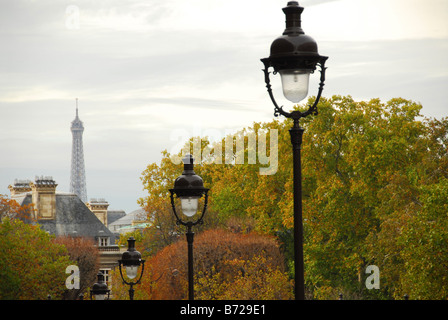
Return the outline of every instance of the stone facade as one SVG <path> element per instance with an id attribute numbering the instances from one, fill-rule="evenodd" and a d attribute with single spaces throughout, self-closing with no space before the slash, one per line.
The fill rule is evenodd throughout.
<path id="1" fill-rule="evenodd" d="M 107 227 L 108 227 L 108 211 L 109 203 L 103 199 L 91 199 L 90 202 L 86 203 L 87 206 L 103 224 Z"/>
<path id="2" fill-rule="evenodd" d="M 118 265 L 118 261 L 121 257 L 120 248 L 115 243 L 118 236 L 107 228 L 107 209 L 109 204 L 105 201 L 90 201 L 90 209 L 76 194 L 60 192 L 56 191 L 57 183 L 50 177 L 36 177 L 34 182 L 27 180 L 16 180 L 14 184 L 8 187 L 11 192 L 11 199 L 15 200 L 21 205 L 27 205 L 32 203 L 34 206 L 33 218 L 40 226 L 44 230 L 51 234 L 58 236 L 87 237 L 94 240 L 100 252 L 100 270 L 107 274 Z M 123 212 L 118 214 L 114 211 L 114 220 L 125 213 Z"/>
<path id="3" fill-rule="evenodd" d="M 34 218 L 38 220 L 45 219 L 55 219 L 56 215 L 56 189 L 57 185 L 54 180 L 50 177 L 36 177 L 35 182 L 30 182 L 30 187 L 32 191 L 32 203 L 34 204 L 35 214 Z"/>

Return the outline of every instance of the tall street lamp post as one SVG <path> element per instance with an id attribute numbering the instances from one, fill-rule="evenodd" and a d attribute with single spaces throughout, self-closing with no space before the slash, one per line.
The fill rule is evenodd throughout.
<path id="1" fill-rule="evenodd" d="M 140 252 L 135 249 L 135 240 L 132 236 L 127 240 L 128 242 L 128 247 L 127 251 L 123 252 L 122 257 L 118 262 L 119 264 L 119 269 L 120 273 L 123 283 L 124 283 L 130 286 L 129 293 L 130 300 L 133 300 L 134 296 L 134 291 L 133 286 L 140 283 L 144 270 L 144 265 L 145 261 L 142 257 Z M 123 275 L 122 266 L 124 266 L 126 270 L 126 277 L 132 280 L 136 278 L 138 274 L 138 269 L 140 265 L 142 266 L 138 280 L 134 282 L 132 281 L 126 281 Z"/>
<path id="2" fill-rule="evenodd" d="M 104 275 L 100 271 L 97 275 L 97 282 L 93 285 L 91 291 L 90 289 L 90 293 L 91 301 L 95 296 L 95 300 L 109 300 L 110 292 L 107 285 L 104 280 Z"/>
<path id="3" fill-rule="evenodd" d="M 267 90 L 274 105 L 274 113 L 276 117 L 280 115 L 293 119 L 293 127 L 289 130 L 293 149 L 294 207 L 294 254 L 295 276 L 295 299 L 303 301 L 305 297 L 304 282 L 303 243 L 302 198 L 301 153 L 302 138 L 304 130 L 299 124 L 299 120 L 311 114 L 318 115 L 317 105 L 323 90 L 325 79 L 325 61 L 329 58 L 318 54 L 317 44 L 311 37 L 306 35 L 301 27 L 301 14 L 305 8 L 299 6 L 298 1 L 289 1 L 283 11 L 286 16 L 286 28 L 281 36 L 273 41 L 270 48 L 270 56 L 261 60 L 264 65 L 264 73 Z M 296 110 L 287 112 L 277 105 L 271 88 L 269 67 L 273 68 L 275 74 L 280 73 L 284 97 L 294 103 L 298 103 L 308 95 L 309 76 L 315 71 L 318 65 L 320 69 L 320 82 L 318 92 L 314 104 L 305 111 Z"/>
<path id="4" fill-rule="evenodd" d="M 183 174 L 175 180 L 173 189 L 169 189 L 170 192 L 171 204 L 176 219 L 176 223 L 187 227 L 186 235 L 188 246 L 188 284 L 189 300 L 194 300 L 193 267 L 193 249 L 194 233 L 191 228 L 194 226 L 203 223 L 203 218 L 207 207 L 208 193 L 207 195 L 209 189 L 203 187 L 203 181 L 201 177 L 195 174 L 193 167 L 194 159 L 190 154 L 183 158 L 184 168 Z M 182 217 L 176 212 L 175 197 L 180 199 Z M 204 196 L 205 198 L 203 207 L 200 213 L 198 213 L 199 205 L 199 199 Z"/>

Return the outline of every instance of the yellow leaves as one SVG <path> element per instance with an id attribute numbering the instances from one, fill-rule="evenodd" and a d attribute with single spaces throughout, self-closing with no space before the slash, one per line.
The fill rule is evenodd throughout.
<path id="1" fill-rule="evenodd" d="M 290 292 L 290 284 L 287 276 L 284 272 L 283 258 L 278 245 L 274 238 L 253 233 L 243 234 L 237 234 L 217 229 L 205 231 L 195 236 L 194 251 L 195 287 L 195 294 L 198 299 L 247 299 L 287 297 Z M 186 258 L 186 241 L 179 241 L 163 249 L 156 255 L 147 260 L 148 269 L 150 269 L 150 279 L 144 281 L 154 283 L 151 293 L 151 299 L 186 299 L 186 277 L 187 271 Z M 176 273 L 172 273 L 172 268 L 176 268 Z M 264 288 L 270 292 L 268 297 Z"/>
<path id="2" fill-rule="evenodd" d="M 227 275 L 225 278 L 222 272 L 215 273 L 216 270 L 212 270 L 212 276 L 207 276 L 207 274 L 202 272 L 197 277 L 198 284 L 195 289 L 198 291 L 201 299 L 245 300 L 253 299 L 260 300 L 283 300 L 292 299 L 292 284 L 286 273 L 282 272 L 277 268 L 271 266 L 263 255 L 257 255 L 249 260 L 237 259 L 229 260 L 224 263 Z"/>
<path id="3" fill-rule="evenodd" d="M 67 255 L 67 252 L 64 246 L 54 243 L 50 237 L 42 230 L 38 227 L 25 224 L 21 221 L 17 219 L 4 219 L 0 224 L 0 268 L 2 271 L 2 284 L 0 287 L 0 299 L 46 299 L 47 294 L 51 294 L 55 299 L 61 299 L 65 289 L 65 280 L 67 276 L 64 271 L 68 265 L 74 264 Z"/>
<path id="4" fill-rule="evenodd" d="M 436 120 L 420 119 L 421 104 L 400 98 L 384 102 L 374 98 L 369 101 L 356 101 L 350 96 L 334 96 L 330 98 L 322 98 L 319 104 L 319 115 L 301 119 L 301 124 L 305 129 L 302 148 L 303 211 L 305 238 L 305 257 L 309 266 L 306 277 L 316 297 L 333 297 L 337 287 L 348 293 L 355 291 L 362 296 L 365 292 L 359 293 L 359 272 L 368 261 L 375 261 L 390 274 L 382 282 L 390 291 L 380 297 L 391 298 L 396 288 L 405 286 L 397 271 L 403 268 L 403 256 L 416 265 L 416 259 L 410 259 L 414 253 L 423 261 L 424 252 L 418 250 L 410 234 L 420 235 L 429 227 L 424 219 L 414 220 L 415 216 L 424 213 L 434 221 L 442 221 L 439 212 L 430 208 L 446 209 L 448 203 L 442 197 L 422 198 L 426 191 L 421 187 L 426 185 L 430 188 L 448 173 L 448 119 Z M 228 226 L 233 230 L 245 230 L 245 221 L 249 221 L 249 229 L 255 228 L 258 232 L 284 237 L 282 241 L 291 259 L 289 230 L 293 227 L 293 198 L 292 151 L 288 129 L 292 126 L 291 120 L 280 119 L 265 123 L 258 123 L 235 134 L 238 139 L 244 140 L 244 163 L 237 163 L 236 158 L 230 163 L 225 163 L 223 151 L 221 164 L 211 161 L 197 165 L 197 174 L 201 175 L 210 191 L 208 220 L 214 217 L 213 225 L 203 227 Z M 166 193 L 182 169 L 170 161 L 170 155 L 165 151 L 160 165 L 150 164 L 143 174 L 142 180 L 149 194 L 147 198 L 139 201 L 151 212 L 166 212 L 169 216 Z M 260 163 L 248 163 L 249 147 L 247 138 L 249 134 L 268 133 L 272 129 L 278 130 L 278 170 L 274 175 L 263 176 L 259 174 Z M 444 238 L 441 229 L 433 228 L 431 242 L 440 248 Z M 209 275 L 211 283 L 223 280 L 215 275 Z M 207 147 L 208 140 L 201 139 L 201 152 Z M 444 257 L 445 251 L 439 249 L 433 256 Z M 244 260 L 228 262 L 235 267 Z M 408 251 L 403 250 L 405 243 L 412 243 Z M 235 138 L 231 144 L 235 152 L 237 144 Z M 267 155 L 273 155 L 268 143 Z M 215 293 L 223 288 L 217 285 Z"/>

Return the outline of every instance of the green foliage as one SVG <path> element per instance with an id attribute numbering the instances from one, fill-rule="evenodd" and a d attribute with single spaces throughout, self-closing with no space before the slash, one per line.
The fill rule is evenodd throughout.
<path id="1" fill-rule="evenodd" d="M 340 291 L 348 299 L 399 299 L 406 293 L 413 299 L 447 299 L 447 229 L 448 129 L 448 119 L 429 119 L 422 117 L 420 104 L 399 97 L 384 103 L 378 99 L 356 102 L 349 96 L 334 96 L 328 99 L 321 97 L 318 116 L 310 116 L 300 121 L 305 130 L 302 148 L 303 205 L 305 276 L 308 298 L 335 299 Z M 237 164 L 238 153 L 229 163 L 224 161 L 224 139 L 212 145 L 204 138 L 199 150 L 207 154 L 206 161 L 195 165 L 195 170 L 204 180 L 205 185 L 211 188 L 205 229 L 215 227 L 226 228 L 239 218 L 240 230 L 249 229 L 278 237 L 292 275 L 293 180 L 291 143 L 288 130 L 292 125 L 289 119 L 262 124 L 257 123 L 236 133 L 233 142 L 235 152 L 238 138 L 244 141 L 244 164 Z M 182 170 L 181 165 L 174 165 L 165 151 L 161 165 L 151 164 L 143 174 L 142 179 L 150 197 L 140 200 L 152 213 L 165 212 L 160 226 L 169 236 L 181 231 L 175 225 L 170 212 L 167 191 Z M 266 134 L 268 142 L 273 129 L 278 130 L 278 170 L 273 175 L 259 175 L 259 169 L 265 167 L 257 156 L 257 163 L 248 164 L 248 156 L 251 151 L 247 136 Z M 377 265 L 381 273 L 381 290 L 367 290 L 365 286 L 367 265 Z M 217 273 L 210 277 L 212 285 L 221 276 Z M 185 146 L 193 152 L 193 142 L 196 138 Z M 267 143 L 267 154 L 271 152 L 271 145 Z M 176 240 L 172 238 L 166 244 Z"/>
<path id="2" fill-rule="evenodd" d="M 223 261 L 223 271 L 217 272 L 214 266 L 208 271 L 200 271 L 195 279 L 195 291 L 198 293 L 197 298 L 201 300 L 287 300 L 293 299 L 292 284 L 286 273 L 270 265 L 264 255 L 260 254 L 249 260 L 236 259 Z"/>
<path id="3" fill-rule="evenodd" d="M 347 293 L 354 298 L 400 298 L 406 293 L 412 298 L 444 297 L 436 292 L 446 292 L 447 285 L 434 275 L 439 271 L 443 278 L 448 273 L 433 266 L 426 273 L 416 265 L 430 258 L 429 251 L 416 243 L 415 232 L 409 233 L 412 228 L 421 232 L 420 237 L 429 230 L 423 226 L 424 221 L 419 218 L 426 210 L 424 204 L 425 188 L 433 188 L 438 179 L 447 176 L 446 144 L 448 121 L 420 120 L 420 105 L 403 99 L 393 99 L 385 104 L 376 99 L 366 102 L 355 102 L 349 97 L 334 97 L 330 100 L 323 99 L 319 117 L 306 121 L 307 131 L 313 134 L 305 139 L 303 151 L 305 180 L 309 175 L 316 185 L 304 192 L 310 195 L 304 199 L 304 211 L 306 234 L 305 253 L 308 285 L 315 288 L 317 298 L 334 298 L 334 291 L 331 295 L 323 294 L 321 288 L 331 287 Z M 381 271 L 381 290 L 365 290 L 365 268 L 371 264 L 377 265 Z M 443 228 L 447 220 L 446 212 L 435 224 L 439 239 L 446 239 L 446 232 Z M 439 254 L 441 262 L 448 257 L 442 243 L 432 242 L 429 246 Z M 433 288 L 423 295 L 412 289 L 416 286 L 428 287 L 429 283 L 436 284 L 438 289 Z M 434 172 L 440 173 L 439 177 L 435 178 Z M 440 202 L 447 204 L 447 197 Z"/>
<path id="4" fill-rule="evenodd" d="M 448 179 L 442 178 L 439 183 L 432 185 L 422 187 L 422 197 L 421 195 L 422 209 L 417 214 L 410 218 L 408 226 L 399 239 L 403 246 L 402 255 L 404 263 L 404 272 L 400 279 L 401 287 L 396 295 L 401 295 L 407 293 L 411 296 L 417 299 L 448 299 L 448 184 Z"/>
<path id="5" fill-rule="evenodd" d="M 11 300 L 41 300 L 46 299 L 49 293 L 53 299 L 61 299 L 66 289 L 65 281 L 68 276 L 65 272 L 67 266 L 76 264 L 69 259 L 66 248 L 63 245 L 55 244 L 52 237 L 42 230 L 37 226 L 26 224 L 19 220 L 4 218 L 0 224 L 0 299 Z"/>

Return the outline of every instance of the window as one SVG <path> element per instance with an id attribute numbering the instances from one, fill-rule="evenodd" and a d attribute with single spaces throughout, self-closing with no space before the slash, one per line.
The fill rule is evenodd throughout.
<path id="1" fill-rule="evenodd" d="M 99 239 L 99 245 L 100 247 L 104 246 L 108 246 L 109 244 L 109 237 L 101 237 L 97 238 Z"/>
<path id="2" fill-rule="evenodd" d="M 107 286 L 110 288 L 110 269 L 102 269 L 98 270 L 104 275 L 104 280 Z"/>

